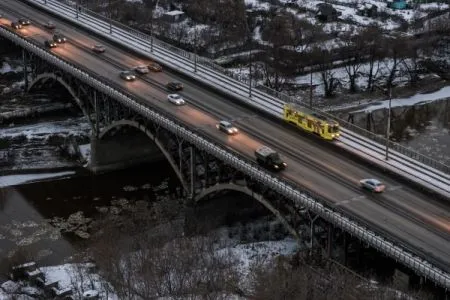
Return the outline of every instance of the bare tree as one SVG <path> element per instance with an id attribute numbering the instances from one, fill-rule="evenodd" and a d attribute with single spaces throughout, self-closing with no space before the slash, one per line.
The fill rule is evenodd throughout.
<path id="1" fill-rule="evenodd" d="M 296 59 L 297 55 L 293 50 L 293 42 L 295 38 L 293 34 L 294 31 L 291 24 L 283 11 L 274 16 L 267 26 L 262 30 L 262 37 L 269 43 L 268 48 L 263 58 L 264 62 L 262 69 L 265 81 L 265 85 L 278 91 L 282 90 L 289 77 L 293 76 L 295 72 Z"/>
<path id="2" fill-rule="evenodd" d="M 102 225 L 103 231 L 102 238 L 98 238 L 96 243 L 92 248 L 93 256 L 106 278 L 112 285 L 121 299 L 153 299 L 157 297 L 181 297 L 185 298 L 200 297 L 207 299 L 221 299 L 224 295 L 233 293 L 237 286 L 238 278 L 233 257 L 226 252 L 218 251 L 210 239 L 203 237 L 189 238 L 183 236 L 182 231 L 173 224 L 169 223 L 159 229 L 152 229 L 148 227 L 141 228 L 140 232 L 131 237 L 120 233 L 114 224 L 106 225 L 108 223 Z M 129 225 L 124 224 L 122 231 Z"/>
<path id="3" fill-rule="evenodd" d="M 384 56 L 384 49 L 379 44 L 384 40 L 383 35 L 381 27 L 378 25 L 372 25 L 363 30 L 364 31 L 360 34 L 365 46 L 365 55 L 367 56 L 369 67 L 366 75 L 367 77 L 367 85 L 366 89 L 372 93 L 374 89 L 374 83 L 378 75 L 380 68 L 380 61 Z"/>
<path id="4" fill-rule="evenodd" d="M 424 47 L 423 40 L 408 40 L 404 46 L 406 50 L 406 57 L 402 61 L 402 66 L 404 67 L 409 78 L 409 83 L 415 86 L 419 79 L 419 70 L 421 66 L 420 61 L 420 52 Z"/>
<path id="5" fill-rule="evenodd" d="M 393 87 L 393 82 L 395 79 L 399 70 L 399 66 L 407 54 L 407 49 L 405 49 L 405 45 L 409 41 L 404 37 L 398 34 L 394 34 L 396 35 L 389 37 L 384 40 L 384 48 L 386 52 L 385 66 L 388 71 L 388 73 L 385 84 L 388 90 Z"/>
<path id="6" fill-rule="evenodd" d="M 354 94 L 357 90 L 356 81 L 360 69 L 363 63 L 365 43 L 363 35 L 359 33 L 355 35 L 350 34 L 352 33 L 348 33 L 343 35 L 342 39 L 344 43 L 342 50 L 346 52 L 343 57 L 348 56 L 348 60 L 344 66 L 346 72 L 349 80 L 349 91 Z"/>
<path id="7" fill-rule="evenodd" d="M 312 60 L 314 64 L 318 66 L 320 73 L 323 85 L 324 85 L 325 97 L 333 97 L 336 90 L 339 84 L 339 80 L 335 76 L 335 72 L 333 69 L 333 65 L 334 59 L 331 50 L 327 49 L 315 48 L 312 54 Z"/>

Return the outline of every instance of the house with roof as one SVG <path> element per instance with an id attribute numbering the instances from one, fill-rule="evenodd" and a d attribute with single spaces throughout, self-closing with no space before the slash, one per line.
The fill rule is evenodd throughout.
<path id="1" fill-rule="evenodd" d="M 336 21 L 341 14 L 341 12 L 337 11 L 333 6 L 333 5 L 326 3 L 320 3 L 317 5 L 317 9 L 316 18 L 321 21 L 324 22 Z"/>
<path id="2" fill-rule="evenodd" d="M 162 20 L 167 22 L 174 23 L 181 22 L 185 20 L 186 18 L 186 16 L 184 12 L 179 10 L 174 10 L 166 12 L 161 16 Z"/>

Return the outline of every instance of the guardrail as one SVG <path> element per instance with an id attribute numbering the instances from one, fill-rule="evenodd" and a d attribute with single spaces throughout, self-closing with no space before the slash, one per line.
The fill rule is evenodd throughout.
<path id="1" fill-rule="evenodd" d="M 151 108 L 135 100 L 135 97 L 119 87 L 106 78 L 90 74 L 81 67 L 66 61 L 47 51 L 33 42 L 29 41 L 6 28 L 0 27 L 0 35 L 31 52 L 62 70 L 71 74 L 80 80 L 142 115 L 153 122 L 178 135 L 196 147 L 204 150 L 258 181 L 262 184 L 276 191 L 291 201 L 296 208 L 305 207 L 329 222 L 341 228 L 350 234 L 355 236 L 364 242 L 394 258 L 419 274 L 435 282 L 446 289 L 450 289 L 450 275 L 427 261 L 409 252 L 406 246 L 396 244 L 378 235 L 364 226 L 359 224 L 334 208 L 328 207 L 324 204 L 326 200 L 317 196 L 319 201 L 311 198 L 309 192 L 290 183 L 286 182 L 262 169 L 237 152 L 231 153 L 229 149 L 219 144 L 214 143 L 211 139 L 192 131 L 184 124 L 179 121 L 175 121 L 165 113 L 155 108 Z M 420 252 L 425 258 L 427 253 Z"/>
<path id="2" fill-rule="evenodd" d="M 72 8 L 74 15 L 80 16 L 84 15 L 88 15 L 98 20 L 100 20 L 105 24 L 96 24 L 105 28 L 106 31 L 111 30 L 113 34 L 118 32 L 118 30 L 122 30 L 142 39 L 153 43 L 154 51 L 162 50 L 156 48 L 162 48 L 171 52 L 189 61 L 187 64 L 191 69 L 193 64 L 197 64 L 211 69 L 224 75 L 240 83 L 239 88 L 247 91 L 249 83 L 247 79 L 241 77 L 234 73 L 230 72 L 216 64 L 210 59 L 198 56 L 188 51 L 181 49 L 150 36 L 116 21 L 112 20 L 105 16 L 79 6 L 78 15 L 75 6 L 72 2 L 66 5 Z M 346 129 L 344 133 L 350 135 L 355 133 L 382 145 L 389 144 L 389 148 L 421 163 L 429 166 L 450 175 L 450 167 L 427 156 L 392 141 L 386 141 L 386 137 L 381 136 L 350 123 L 326 112 L 313 108 L 315 112 L 338 121 L 341 126 Z M 270 100 L 275 104 L 282 109 L 284 102 L 295 102 L 302 105 L 298 100 L 285 94 L 261 85 L 257 85 L 253 82 L 253 86 L 257 89 L 275 98 Z M 46 4 L 59 5 L 63 5 L 54 0 L 45 0 Z M 30 2 L 39 2 L 39 0 L 24 0 Z M 261 93 L 257 95 L 266 98 Z M 277 115 L 281 118 L 281 113 Z"/>

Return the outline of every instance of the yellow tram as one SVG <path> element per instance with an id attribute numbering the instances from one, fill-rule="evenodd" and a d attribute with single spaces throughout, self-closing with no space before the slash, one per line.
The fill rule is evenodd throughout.
<path id="1" fill-rule="evenodd" d="M 328 140 L 332 140 L 337 139 L 340 135 L 340 131 L 339 124 L 335 121 L 327 118 L 318 114 L 307 108 L 293 103 L 289 103 L 284 105 L 283 112 L 283 119 L 288 122 L 293 124 L 305 131 L 313 133 L 318 135 L 322 138 Z"/>

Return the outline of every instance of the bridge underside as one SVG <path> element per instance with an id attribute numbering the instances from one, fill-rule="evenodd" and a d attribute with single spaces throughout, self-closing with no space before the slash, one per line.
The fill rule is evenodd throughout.
<path id="1" fill-rule="evenodd" d="M 127 168 L 145 163 L 149 163 L 164 160 L 165 157 L 157 146 L 149 140 L 147 136 L 141 132 L 135 129 L 124 126 L 118 130 L 115 134 L 101 139 L 94 137 L 91 138 L 91 153 L 89 167 L 90 170 L 95 173 L 99 173 Z"/>

